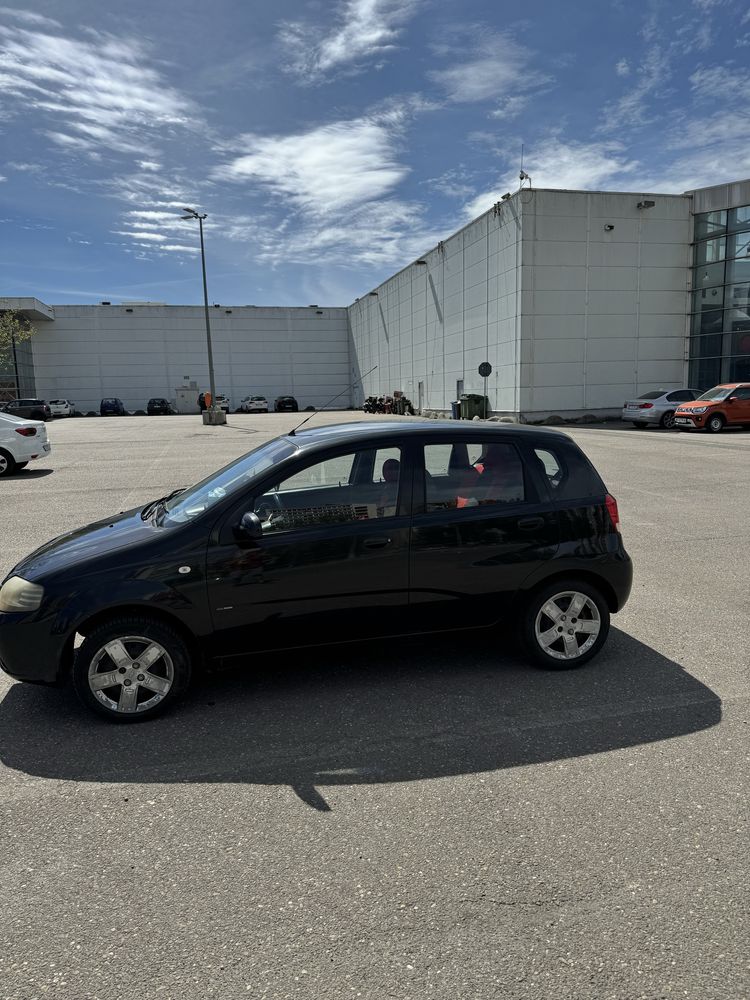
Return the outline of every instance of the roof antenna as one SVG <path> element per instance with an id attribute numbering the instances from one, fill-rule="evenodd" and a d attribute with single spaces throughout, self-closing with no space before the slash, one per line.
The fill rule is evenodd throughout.
<path id="1" fill-rule="evenodd" d="M 370 374 L 377 369 L 378 365 L 376 365 L 363 375 L 359 377 L 340 393 L 332 398 L 322 407 L 319 409 L 326 409 L 333 402 L 352 389 L 357 384 Z M 289 436 L 294 436 L 299 429 L 321 410 L 316 410 L 308 415 L 302 422 L 289 432 Z"/>

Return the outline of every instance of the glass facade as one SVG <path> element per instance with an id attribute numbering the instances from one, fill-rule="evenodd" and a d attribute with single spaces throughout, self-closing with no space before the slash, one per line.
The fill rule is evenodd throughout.
<path id="1" fill-rule="evenodd" d="M 750 205 L 725 210 L 708 212 L 694 216 L 693 286 L 690 331 L 690 363 L 689 384 L 691 388 L 707 389 L 718 383 L 729 381 L 750 381 Z"/>

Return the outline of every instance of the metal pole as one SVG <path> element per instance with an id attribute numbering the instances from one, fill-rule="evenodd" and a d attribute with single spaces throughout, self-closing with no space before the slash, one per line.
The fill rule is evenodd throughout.
<path id="1" fill-rule="evenodd" d="M 203 230 L 203 220 L 206 216 L 198 216 L 200 231 L 201 254 L 205 317 L 207 342 L 207 347 L 211 400 L 210 410 L 216 410 L 216 393 L 210 324 L 205 259 L 205 254 Z"/>
<path id="2" fill-rule="evenodd" d="M 484 382 L 484 401 L 483 405 L 484 411 L 484 419 L 487 420 L 487 378 L 485 375 Z"/>

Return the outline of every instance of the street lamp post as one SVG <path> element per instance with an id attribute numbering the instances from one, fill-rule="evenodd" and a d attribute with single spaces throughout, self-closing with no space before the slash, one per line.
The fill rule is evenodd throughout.
<path id="1" fill-rule="evenodd" d="M 216 393 L 211 334 L 209 312 L 206 271 L 203 226 L 203 222 L 207 217 L 207 213 L 199 214 L 196 210 L 189 208 L 183 208 L 185 215 L 181 217 L 183 221 L 197 219 L 199 223 L 205 319 L 206 329 L 208 365 L 211 399 L 211 405 L 203 411 L 203 419 L 206 424 L 226 424 L 226 416 L 223 410 L 216 406 Z"/>

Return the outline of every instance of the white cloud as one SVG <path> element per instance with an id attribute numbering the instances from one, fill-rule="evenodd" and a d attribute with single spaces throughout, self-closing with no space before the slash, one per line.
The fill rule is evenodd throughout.
<path id="1" fill-rule="evenodd" d="M 489 118 L 498 119 L 507 122 L 516 118 L 527 108 L 531 101 L 530 95 L 514 95 L 507 98 L 493 111 L 489 113 Z"/>
<path id="2" fill-rule="evenodd" d="M 61 24 L 57 21 L 37 13 L 15 8 L 11 8 L 6 6 L 0 6 L 0 16 L 7 17 L 20 22 L 37 26 L 43 26 L 53 28 L 62 28 Z"/>
<path id="3" fill-rule="evenodd" d="M 689 77 L 692 90 L 699 99 L 717 99 L 724 104 L 735 103 L 739 101 L 746 102 L 750 97 L 750 74 L 733 66 L 724 65 L 698 69 Z"/>
<path id="4" fill-rule="evenodd" d="M 0 183 L 7 181 L 7 177 L 3 175 L 0 175 Z"/>
<path id="5" fill-rule="evenodd" d="M 627 59 L 623 58 L 616 63 L 615 70 L 618 76 L 624 77 L 629 75 L 631 71 L 630 66 Z"/>
<path id="6" fill-rule="evenodd" d="M 405 23 L 414 16 L 423 0 L 344 0 L 337 5 L 338 25 L 327 33 L 319 27 L 306 21 L 287 21 L 280 24 L 279 39 L 287 53 L 288 61 L 283 68 L 306 82 L 320 81 L 341 68 L 356 70 L 363 61 L 381 56 L 393 49 Z"/>
<path id="7" fill-rule="evenodd" d="M 527 91 L 549 82 L 550 78 L 529 68 L 534 55 L 507 35 L 478 29 L 478 39 L 473 46 L 471 57 L 440 70 L 430 70 L 427 75 L 444 90 L 448 99 L 457 103 L 467 103 L 507 97 L 520 89 Z M 436 48 L 437 54 L 447 54 L 456 50 L 451 46 L 442 45 Z"/>
<path id="8" fill-rule="evenodd" d="M 407 175 L 409 169 L 396 160 L 394 136 L 399 127 L 398 122 L 370 117 L 321 126 L 295 135 L 262 136 L 251 134 L 240 137 L 235 145 L 242 153 L 214 171 L 213 177 L 221 180 L 260 185 L 293 206 L 322 216 L 384 196 Z"/>
<path id="9" fill-rule="evenodd" d="M 622 146 L 617 143 L 566 143 L 556 137 L 541 146 L 526 152 L 525 169 L 531 176 L 534 188 L 551 188 L 580 190 L 595 189 L 628 181 L 638 166 L 636 161 L 628 159 Z M 490 209 L 501 197 L 503 193 L 517 190 L 519 185 L 518 174 L 509 172 L 496 187 L 473 198 L 466 208 L 466 214 L 473 218 Z"/>
<path id="10" fill-rule="evenodd" d="M 158 162 L 146 160 L 138 160 L 137 163 L 138 167 L 142 170 L 157 172 L 162 171 L 162 165 Z"/>
<path id="11" fill-rule="evenodd" d="M 601 131 L 616 132 L 626 127 L 640 126 L 651 121 L 650 103 L 654 96 L 658 95 L 670 77 L 670 55 L 658 45 L 653 45 L 648 50 L 636 73 L 636 83 L 629 92 L 616 101 L 608 103 L 604 109 L 604 121 Z"/>
<path id="12" fill-rule="evenodd" d="M 101 150 L 144 153 L 147 146 L 157 140 L 164 129 L 188 125 L 194 109 L 148 62 L 148 55 L 140 41 L 89 31 L 87 39 L 77 39 L 52 33 L 52 28 L 45 23 L 46 30 L 0 25 L 0 93 L 5 93 L 11 111 L 19 115 L 34 111 L 40 120 L 48 119 L 54 142 L 82 152 Z"/>

